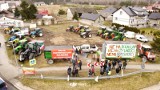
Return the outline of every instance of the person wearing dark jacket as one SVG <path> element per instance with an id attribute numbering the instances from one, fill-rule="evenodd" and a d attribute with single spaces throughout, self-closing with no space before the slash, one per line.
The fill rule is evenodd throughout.
<path id="1" fill-rule="evenodd" d="M 118 75 L 120 71 L 120 68 L 118 66 L 116 69 L 116 74 Z"/>
<path id="2" fill-rule="evenodd" d="M 82 61 L 80 60 L 79 59 L 78 64 L 80 71 L 82 68 L 81 69 L 82 65 Z"/>
<path id="3" fill-rule="evenodd" d="M 69 67 L 67 70 L 67 74 L 70 76 L 71 76 L 71 72 L 72 70 L 70 66 Z"/>

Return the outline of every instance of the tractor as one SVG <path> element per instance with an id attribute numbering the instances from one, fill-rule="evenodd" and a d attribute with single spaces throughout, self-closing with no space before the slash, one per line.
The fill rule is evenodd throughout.
<path id="1" fill-rule="evenodd" d="M 107 39 L 111 39 L 112 38 L 111 35 L 113 31 L 111 28 L 106 28 L 106 29 L 100 36 L 103 38 Z"/>
<path id="2" fill-rule="evenodd" d="M 120 32 L 114 30 L 112 34 L 111 34 L 113 42 L 114 41 L 119 41 L 117 40 L 123 41 L 127 40 L 126 39 L 124 35 L 124 33 Z"/>
<path id="3" fill-rule="evenodd" d="M 15 54 L 19 54 L 24 51 L 25 51 L 26 47 L 27 49 L 27 43 L 30 41 L 26 39 L 22 39 L 24 40 L 20 40 L 17 44 L 17 45 L 13 50 L 13 51 Z"/>
<path id="4" fill-rule="evenodd" d="M 70 32 L 68 31 L 73 32 L 74 31 L 74 27 L 75 26 L 71 25 L 66 29 L 66 32 Z"/>
<path id="5" fill-rule="evenodd" d="M 144 45 L 140 44 L 138 45 L 137 46 L 138 52 L 138 56 L 143 57 L 143 59 L 148 60 L 154 61 L 156 56 L 153 52 L 152 47 L 148 45 Z"/>
<path id="6" fill-rule="evenodd" d="M 101 26 L 98 31 L 97 34 L 97 36 L 101 36 L 103 33 L 104 35 L 104 33 L 106 30 L 106 26 Z"/>
<path id="7" fill-rule="evenodd" d="M 83 38 L 89 37 L 90 39 L 92 37 L 91 30 L 87 29 L 89 30 L 85 30 L 85 31 L 80 33 L 80 36 Z"/>
<path id="8" fill-rule="evenodd" d="M 19 61 L 21 61 L 21 62 L 25 60 L 29 60 L 34 58 L 40 55 L 41 55 L 41 54 L 44 49 L 44 41 L 40 41 L 36 40 L 37 41 L 32 41 L 27 44 L 25 51 L 21 52 L 20 55 Z"/>
<path id="9" fill-rule="evenodd" d="M 80 26 L 77 26 L 74 30 L 75 33 L 79 33 L 80 31 L 81 30 L 85 27 L 82 25 L 78 25 Z"/>
<path id="10" fill-rule="evenodd" d="M 13 26 L 9 26 L 6 28 L 4 28 L 4 33 L 7 34 L 12 30 Z"/>
<path id="11" fill-rule="evenodd" d="M 13 34 L 20 31 L 21 29 L 18 27 L 13 27 L 9 32 L 10 35 L 14 35 Z"/>
<path id="12" fill-rule="evenodd" d="M 35 28 L 34 30 L 30 32 L 30 37 L 33 38 L 38 37 L 36 36 L 42 37 L 43 35 L 42 29 L 40 28 Z"/>

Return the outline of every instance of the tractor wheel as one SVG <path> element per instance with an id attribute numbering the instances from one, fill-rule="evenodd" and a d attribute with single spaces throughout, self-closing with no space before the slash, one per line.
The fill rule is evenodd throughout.
<path id="1" fill-rule="evenodd" d="M 35 35 L 31 35 L 32 39 L 33 38 L 37 37 Z"/>
<path id="2" fill-rule="evenodd" d="M 48 60 L 47 61 L 48 64 L 53 64 L 55 62 L 51 59 L 50 59 Z"/>
<path id="3" fill-rule="evenodd" d="M 86 38 L 86 36 L 84 35 L 81 37 Z"/>
<path id="4" fill-rule="evenodd" d="M 89 38 L 93 37 L 92 36 L 92 34 L 89 34 Z"/>
<path id="5" fill-rule="evenodd" d="M 41 33 L 39 33 L 39 36 L 42 37 L 44 35 Z"/>

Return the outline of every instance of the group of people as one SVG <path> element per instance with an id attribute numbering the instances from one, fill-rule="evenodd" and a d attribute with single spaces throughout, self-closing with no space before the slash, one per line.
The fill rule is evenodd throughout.
<path id="1" fill-rule="evenodd" d="M 120 74 L 118 73 L 122 70 L 120 69 L 126 69 L 127 63 L 127 62 L 125 59 L 124 61 L 118 60 L 108 61 L 110 60 L 105 60 L 104 65 L 101 65 L 100 68 L 100 74 L 101 76 L 105 74 L 106 72 L 106 76 L 111 75 L 111 70 L 114 69 L 115 69 L 116 73 L 116 74 Z M 91 69 L 89 69 L 88 74 L 89 77 L 94 75 L 95 77 L 95 73 L 94 64 L 93 66 L 92 64 Z"/>
<path id="2" fill-rule="evenodd" d="M 69 68 L 67 69 L 67 73 L 71 78 L 71 76 L 76 77 L 80 76 L 79 75 L 79 70 L 83 70 L 82 69 L 82 61 L 78 58 L 77 54 L 73 56 L 75 57 L 72 59 L 72 63 L 73 67 L 72 69 L 69 65 Z M 79 69 L 78 68 L 79 66 Z"/>

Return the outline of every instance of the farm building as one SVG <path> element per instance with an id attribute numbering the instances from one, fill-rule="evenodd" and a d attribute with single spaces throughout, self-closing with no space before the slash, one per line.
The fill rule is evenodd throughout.
<path id="1" fill-rule="evenodd" d="M 112 20 L 113 16 L 113 14 L 117 9 L 118 8 L 110 7 L 105 9 L 101 11 L 100 10 L 100 15 L 102 15 L 105 19 L 106 20 Z"/>
<path id="2" fill-rule="evenodd" d="M 83 13 L 81 17 L 79 18 L 81 18 L 80 21 L 82 23 L 90 25 L 102 25 L 104 21 L 104 18 L 99 14 L 93 14 L 87 13 Z"/>
<path id="3" fill-rule="evenodd" d="M 24 26 L 24 22 L 21 20 L 12 19 L 7 17 L 1 17 L 0 20 L 0 25 L 1 27 L 5 26 L 9 26 L 22 27 Z"/>
<path id="4" fill-rule="evenodd" d="M 80 16 L 84 13 L 90 13 L 97 14 L 98 13 L 95 9 L 91 8 L 69 8 L 67 11 L 67 18 L 68 20 L 72 20 L 73 17 L 76 12 L 78 15 L 78 17 L 82 17 Z"/>
<path id="5" fill-rule="evenodd" d="M 54 24 L 54 18 L 51 16 L 46 15 L 36 14 L 37 22 L 36 20 L 37 25 L 49 25 Z"/>
<path id="6" fill-rule="evenodd" d="M 121 8 L 115 12 L 113 14 L 113 18 L 112 22 L 115 23 L 128 26 L 131 27 L 138 27 L 136 26 L 145 27 L 147 25 L 148 21 L 148 12 L 145 10 L 139 7 L 123 7 Z"/>
<path id="7" fill-rule="evenodd" d="M 150 27 L 151 26 L 159 26 L 160 24 L 160 13 L 151 13 L 149 16 Z"/>
<path id="8" fill-rule="evenodd" d="M 45 2 L 34 2 L 34 5 L 37 6 L 41 6 L 46 5 Z"/>

